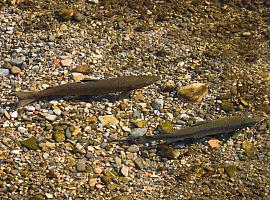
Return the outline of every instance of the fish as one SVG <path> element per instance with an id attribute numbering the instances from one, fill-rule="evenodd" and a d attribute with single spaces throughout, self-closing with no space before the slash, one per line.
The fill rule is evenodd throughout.
<path id="1" fill-rule="evenodd" d="M 202 124 L 184 128 L 180 129 L 174 129 L 171 134 L 161 134 L 150 136 L 142 136 L 135 138 L 128 138 L 129 142 L 130 141 L 134 140 L 135 142 L 140 144 L 144 143 L 148 143 L 153 141 L 162 140 L 166 142 L 167 143 L 173 143 L 187 139 L 197 139 L 205 137 L 210 136 L 227 133 L 231 133 L 241 128 L 243 128 L 251 126 L 263 120 L 265 118 L 257 116 L 255 117 L 249 117 L 234 116 L 230 117 L 227 117 L 214 120 L 208 121 Z"/>
<path id="2" fill-rule="evenodd" d="M 80 82 L 76 82 L 64 84 L 38 91 L 19 91 L 13 93 L 20 99 L 17 105 L 17 109 L 23 107 L 35 101 L 45 98 L 51 98 L 67 96 L 101 96 L 119 92 L 129 92 L 133 90 L 142 88 L 150 85 L 154 83 L 159 80 L 160 80 L 160 76 L 153 76 L 142 75 L 138 76 L 125 76 L 114 78 L 104 79 L 84 80 Z"/>

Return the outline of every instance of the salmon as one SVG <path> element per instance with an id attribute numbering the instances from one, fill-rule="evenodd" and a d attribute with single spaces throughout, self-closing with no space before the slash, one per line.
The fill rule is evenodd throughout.
<path id="1" fill-rule="evenodd" d="M 162 134 L 150 136 L 142 136 L 134 139 L 138 143 L 145 143 L 158 140 L 163 140 L 167 143 L 172 143 L 180 141 L 187 139 L 196 139 L 219 134 L 230 133 L 235 131 L 241 128 L 244 128 L 253 125 L 258 122 L 264 119 L 263 117 L 250 117 L 252 118 L 247 117 L 233 116 L 231 117 L 227 117 L 209 121 L 199 125 L 188 127 L 181 129 L 176 129 L 170 134 Z M 131 137 L 130 140 L 133 140 Z"/>
<path id="2" fill-rule="evenodd" d="M 38 100 L 45 98 L 51 98 L 67 96 L 98 96 L 107 95 L 111 93 L 123 92 L 127 92 L 145 87 L 154 83 L 161 78 L 157 76 L 152 76 L 142 75 L 140 76 L 126 76 L 115 78 L 96 80 L 84 80 L 80 82 L 69 83 L 49 88 L 44 90 L 31 92 L 23 91 L 15 92 L 15 94 L 19 99 L 18 103 L 17 108 L 19 108 Z"/>

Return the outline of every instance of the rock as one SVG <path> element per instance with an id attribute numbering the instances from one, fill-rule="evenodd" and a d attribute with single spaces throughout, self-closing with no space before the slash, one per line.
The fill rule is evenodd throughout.
<path id="1" fill-rule="evenodd" d="M 229 112 L 234 110 L 234 104 L 232 102 L 228 101 L 222 101 L 221 106 L 221 107 L 224 111 Z"/>
<path id="2" fill-rule="evenodd" d="M 69 128 L 68 127 L 65 131 L 65 137 L 69 139 L 73 136 L 72 135 L 71 132 Z"/>
<path id="3" fill-rule="evenodd" d="M 73 15 L 73 19 L 78 22 L 83 21 L 85 18 L 86 17 L 82 14 L 80 13 L 76 13 Z"/>
<path id="4" fill-rule="evenodd" d="M 164 105 L 164 100 L 162 99 L 155 99 L 152 103 L 152 105 L 153 109 L 158 110 L 162 109 Z"/>
<path id="5" fill-rule="evenodd" d="M 129 146 L 127 150 L 128 152 L 135 153 L 139 151 L 139 147 L 137 145 L 133 144 L 134 145 Z"/>
<path id="6" fill-rule="evenodd" d="M 146 125 L 147 121 L 145 120 L 135 120 L 137 121 L 133 121 L 133 123 L 136 127 L 141 128 L 142 128 Z"/>
<path id="7" fill-rule="evenodd" d="M 124 177 L 128 177 L 129 172 L 129 168 L 127 166 L 123 165 L 120 171 L 121 173 Z"/>
<path id="8" fill-rule="evenodd" d="M 94 4 L 98 4 L 99 2 L 99 0 L 89 0 L 87 1 Z"/>
<path id="9" fill-rule="evenodd" d="M 92 66 L 84 65 L 80 65 L 76 66 L 77 67 L 73 70 L 76 72 L 81 73 L 89 73 L 94 71 L 92 70 L 94 70 Z"/>
<path id="10" fill-rule="evenodd" d="M 165 122 L 160 122 L 160 124 L 158 128 L 159 131 L 164 134 L 168 134 L 173 132 L 173 125 L 172 123 L 168 121 L 163 121 Z"/>
<path id="11" fill-rule="evenodd" d="M 61 109 L 57 108 L 52 110 L 54 111 L 53 112 L 58 116 L 60 116 L 62 112 Z"/>
<path id="12" fill-rule="evenodd" d="M 53 135 L 54 140 L 57 142 L 61 142 L 65 141 L 65 136 L 64 132 L 59 130 L 60 131 L 55 132 Z"/>
<path id="13" fill-rule="evenodd" d="M 0 68 L 0 78 L 1 76 L 5 76 L 9 75 L 9 69 L 4 69 Z"/>
<path id="14" fill-rule="evenodd" d="M 246 142 L 245 140 L 242 144 L 242 147 L 245 151 L 248 157 L 253 158 L 255 157 L 256 146 L 252 143 L 251 142 L 246 140 Z"/>
<path id="15" fill-rule="evenodd" d="M 170 80 L 168 81 L 163 85 L 165 86 L 162 86 L 161 90 L 164 92 L 170 92 L 174 91 L 174 90 L 176 86 L 177 85 L 173 82 L 175 81 Z"/>
<path id="16" fill-rule="evenodd" d="M 226 166 L 224 169 L 228 176 L 232 178 L 235 176 L 237 169 L 238 168 L 234 165 L 229 165 L 231 166 Z"/>
<path id="17" fill-rule="evenodd" d="M 28 105 L 24 107 L 25 110 L 31 112 L 35 111 L 35 107 L 30 105 Z"/>
<path id="18" fill-rule="evenodd" d="M 14 65 L 11 69 L 11 73 L 15 75 L 17 75 L 21 73 L 21 69 L 19 67 L 15 66 Z"/>
<path id="19" fill-rule="evenodd" d="M 15 57 L 17 58 L 13 58 L 10 60 L 10 64 L 16 66 L 20 66 L 24 63 L 22 62 L 25 62 L 25 57 Z"/>
<path id="20" fill-rule="evenodd" d="M 45 115 L 44 113 L 45 118 L 49 121 L 53 121 L 52 122 L 56 120 L 57 119 L 57 115 L 51 114 L 46 113 Z"/>
<path id="21" fill-rule="evenodd" d="M 79 160 L 76 165 L 76 169 L 78 172 L 82 172 L 86 170 L 86 164 L 85 160 Z"/>
<path id="22" fill-rule="evenodd" d="M 53 179 L 54 178 L 58 178 L 56 172 L 55 174 L 54 170 L 50 169 L 52 170 L 49 170 L 48 174 L 47 172 L 47 177 Z"/>
<path id="23" fill-rule="evenodd" d="M 141 158 L 139 157 L 137 158 L 133 161 L 135 165 L 138 169 L 142 169 L 146 168 L 146 162 Z"/>
<path id="24" fill-rule="evenodd" d="M 101 174 L 103 170 L 102 169 L 101 167 L 96 167 L 95 169 L 94 167 L 94 172 L 98 174 Z"/>
<path id="25" fill-rule="evenodd" d="M 18 112 L 16 111 L 10 113 L 11 118 L 17 118 L 18 116 Z"/>
<path id="26" fill-rule="evenodd" d="M 126 195 L 120 195 L 115 197 L 114 197 L 110 200 L 131 200 L 131 197 L 130 197 Z"/>
<path id="27" fill-rule="evenodd" d="M 260 75 L 262 79 L 262 80 L 267 81 L 269 81 L 270 79 L 270 71 L 264 71 L 266 72 L 261 72 Z"/>
<path id="28" fill-rule="evenodd" d="M 21 145 L 31 150 L 37 150 L 39 149 L 38 145 L 37 140 L 35 137 L 31 137 L 31 138 L 21 141 L 20 140 Z"/>
<path id="29" fill-rule="evenodd" d="M 104 115 L 106 116 L 102 116 L 98 117 L 99 121 L 101 122 L 102 126 L 111 125 L 117 125 L 119 122 L 119 120 L 112 115 Z"/>
<path id="30" fill-rule="evenodd" d="M 133 137 L 139 137 L 145 135 L 147 130 L 146 128 L 133 128 L 135 129 L 131 129 L 130 135 Z"/>
<path id="31" fill-rule="evenodd" d="M 72 78 L 75 82 L 79 82 L 85 78 L 85 76 L 81 73 L 74 72 L 73 74 L 72 72 Z"/>
<path id="32" fill-rule="evenodd" d="M 219 148 L 221 144 L 221 141 L 217 139 L 212 138 L 212 139 L 209 140 L 208 143 L 212 148 Z"/>
<path id="33" fill-rule="evenodd" d="M 65 58 L 67 59 L 62 59 L 60 62 L 60 64 L 64 67 L 70 67 L 72 63 L 73 60 L 70 58 Z"/>
<path id="34" fill-rule="evenodd" d="M 179 98 L 182 97 L 190 101 L 197 102 L 201 101 L 203 97 L 207 94 L 208 90 L 208 85 L 200 83 L 195 83 L 179 88 L 177 91 L 177 95 Z"/>
<path id="35" fill-rule="evenodd" d="M 23 127 L 18 127 L 18 131 L 22 134 L 26 134 L 28 131 L 29 130 Z"/>
<path id="36" fill-rule="evenodd" d="M 46 198 L 49 199 L 53 199 L 53 194 L 47 193 L 45 193 Z"/>
<path id="37" fill-rule="evenodd" d="M 177 149 L 170 146 L 165 146 L 161 148 L 160 153 L 161 156 L 169 159 L 177 159 L 180 155 L 181 151 L 180 153 L 180 149 Z"/>
<path id="38" fill-rule="evenodd" d="M 94 187 L 97 183 L 97 179 L 95 178 L 93 178 L 89 180 L 89 185 L 90 187 Z"/>
<path id="39" fill-rule="evenodd" d="M 58 15 L 62 20 L 67 21 L 71 19 L 74 14 L 74 10 L 71 8 L 62 8 L 58 11 Z"/>
<path id="40" fill-rule="evenodd" d="M 190 119 L 190 116 L 184 113 L 182 114 L 181 114 L 178 118 L 182 120 L 187 121 Z"/>
<path id="41" fill-rule="evenodd" d="M 137 110 L 133 110 L 132 117 L 133 118 L 137 118 L 141 117 L 141 112 Z"/>

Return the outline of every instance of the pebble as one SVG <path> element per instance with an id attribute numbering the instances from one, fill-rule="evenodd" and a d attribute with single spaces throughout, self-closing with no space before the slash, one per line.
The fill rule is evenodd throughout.
<path id="1" fill-rule="evenodd" d="M 54 121 L 57 119 L 57 115 L 51 114 L 45 114 L 45 118 L 48 120 L 53 122 Z"/>
<path id="2" fill-rule="evenodd" d="M 24 127 L 18 127 L 18 131 L 22 134 L 26 134 L 28 130 Z"/>
<path id="3" fill-rule="evenodd" d="M 121 172 L 121 173 L 124 177 L 128 177 L 129 172 L 129 168 L 127 166 L 123 165 L 120 172 Z"/>
<path id="4" fill-rule="evenodd" d="M 138 146 L 134 144 L 134 145 L 129 146 L 127 150 L 128 152 L 135 153 L 139 151 L 139 147 Z"/>
<path id="5" fill-rule="evenodd" d="M 26 106 L 23 108 L 27 111 L 31 112 L 35 111 L 35 107 L 30 105 Z"/>
<path id="6" fill-rule="evenodd" d="M 79 82 L 84 79 L 85 79 L 85 78 L 84 74 L 75 72 L 73 73 L 72 74 L 72 78 L 75 82 Z"/>
<path id="7" fill-rule="evenodd" d="M 224 111 L 229 112 L 234 110 L 234 104 L 232 102 L 228 101 L 222 101 L 221 106 L 221 107 Z"/>
<path id="8" fill-rule="evenodd" d="M 46 160 L 49 158 L 49 154 L 46 152 L 42 155 L 45 161 Z"/>
<path id="9" fill-rule="evenodd" d="M 23 146 L 31 150 L 35 150 L 39 149 L 38 146 L 37 139 L 34 137 L 32 137 L 30 138 L 19 142 L 23 145 L 21 146 Z"/>
<path id="10" fill-rule="evenodd" d="M 72 59 L 70 58 L 66 59 L 61 60 L 61 65 L 64 67 L 70 67 L 72 63 Z"/>
<path id="11" fill-rule="evenodd" d="M 13 118 L 17 118 L 18 116 L 18 112 L 16 111 L 12 112 L 11 111 L 10 116 Z"/>
<path id="12" fill-rule="evenodd" d="M 132 117 L 133 118 L 137 118 L 141 117 L 141 112 L 137 110 L 133 110 Z"/>
<path id="13" fill-rule="evenodd" d="M 143 159 L 138 157 L 139 158 L 137 158 L 133 161 L 135 165 L 138 169 L 144 169 L 146 167 L 146 163 Z"/>
<path id="14" fill-rule="evenodd" d="M 101 174 L 103 170 L 102 169 L 101 167 L 96 167 L 95 169 L 94 167 L 94 172 L 97 174 Z"/>
<path id="15" fill-rule="evenodd" d="M 53 198 L 53 194 L 47 193 L 45 193 L 46 198 L 48 199 L 52 199 Z"/>
<path id="16" fill-rule="evenodd" d="M 61 142 L 65 141 L 65 134 L 63 132 L 59 131 L 57 133 L 56 131 L 53 135 L 54 140 L 57 142 Z"/>
<path id="17" fill-rule="evenodd" d="M 119 120 L 112 115 L 104 115 L 106 116 L 102 116 L 98 117 L 99 121 L 101 122 L 102 126 L 111 125 L 117 125 L 119 122 Z"/>
<path id="18" fill-rule="evenodd" d="M 86 169 L 86 164 L 85 160 L 79 160 L 76 165 L 76 170 L 79 172 L 84 172 Z"/>
<path id="19" fill-rule="evenodd" d="M 9 75 L 9 69 L 4 69 L 0 68 L 0 76 L 5 76 Z"/>
<path id="20" fill-rule="evenodd" d="M 89 180 L 89 185 L 90 187 L 94 187 L 97 183 L 97 179 L 95 178 L 93 178 Z"/>
<path id="21" fill-rule="evenodd" d="M 99 0 L 88 0 L 90 3 L 97 4 L 99 3 Z"/>
<path id="22" fill-rule="evenodd" d="M 20 74 L 21 73 L 21 69 L 19 67 L 15 66 L 14 65 L 11 69 L 11 73 L 15 75 Z"/>
<path id="23" fill-rule="evenodd" d="M 173 132 L 173 125 L 172 123 L 168 121 L 163 121 L 165 122 L 160 122 L 160 124 L 158 128 L 159 131 L 164 134 L 168 134 Z"/>
<path id="24" fill-rule="evenodd" d="M 83 14 L 79 13 L 75 13 L 73 17 L 74 20 L 78 22 L 79 22 L 85 19 L 85 16 Z"/>
<path id="25" fill-rule="evenodd" d="M 153 109 L 158 110 L 162 109 L 164 105 L 164 100 L 162 99 L 155 99 L 152 103 L 152 105 Z"/>
<path id="26" fill-rule="evenodd" d="M 72 136 L 71 132 L 69 128 L 68 127 L 65 131 L 65 135 L 67 139 L 68 137 L 68 139 L 72 137 Z"/>
<path id="27" fill-rule="evenodd" d="M 60 116 L 62 112 L 59 108 L 55 109 L 53 111 L 56 115 Z"/>
<path id="28" fill-rule="evenodd" d="M 139 137 L 145 135 L 147 130 L 146 128 L 135 128 L 131 129 L 131 133 L 130 131 L 131 136 L 135 137 Z"/>
<path id="29" fill-rule="evenodd" d="M 208 85 L 206 84 L 198 83 L 194 83 L 183 87 L 178 88 L 177 91 L 177 95 L 179 98 L 182 97 L 190 101 L 197 102 L 201 101 L 204 96 L 206 96 L 206 95 L 208 91 Z"/>
<path id="30" fill-rule="evenodd" d="M 180 119 L 186 121 L 188 121 L 190 118 L 190 116 L 184 113 L 180 115 L 179 118 Z"/>
<path id="31" fill-rule="evenodd" d="M 24 63 L 22 62 L 25 62 L 25 57 L 16 57 L 18 58 L 14 58 L 10 60 L 10 64 L 16 66 L 20 66 Z"/>

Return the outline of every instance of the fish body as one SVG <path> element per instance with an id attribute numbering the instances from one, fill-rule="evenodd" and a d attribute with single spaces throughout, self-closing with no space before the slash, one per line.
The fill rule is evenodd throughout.
<path id="1" fill-rule="evenodd" d="M 19 91 L 21 92 L 15 92 L 15 94 L 20 100 L 17 107 L 22 107 L 34 101 L 44 98 L 53 97 L 72 96 L 76 95 L 77 96 L 87 95 L 88 96 L 99 96 L 119 92 L 126 92 L 148 86 L 159 80 L 159 76 L 149 76 L 144 75 L 140 76 L 125 76 L 117 78 L 104 79 L 98 80 L 88 80 L 80 82 L 69 83 L 57 86 L 43 90 L 39 91 L 29 92 Z"/>
<path id="2" fill-rule="evenodd" d="M 139 143 L 144 143 L 153 141 L 158 140 L 163 140 L 167 142 L 167 143 L 171 143 L 179 141 L 186 139 L 190 139 L 203 138 L 203 137 L 217 135 L 217 134 L 230 133 L 235 131 L 238 129 L 250 126 L 264 119 L 261 117 L 256 117 L 250 118 L 246 117 L 234 116 L 232 117 L 228 117 L 215 120 L 212 120 L 204 123 L 200 125 L 189 127 L 181 129 L 176 129 L 170 134 L 163 134 L 151 136 L 143 136 L 136 139 Z"/>

